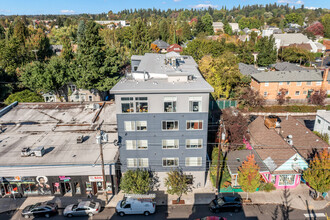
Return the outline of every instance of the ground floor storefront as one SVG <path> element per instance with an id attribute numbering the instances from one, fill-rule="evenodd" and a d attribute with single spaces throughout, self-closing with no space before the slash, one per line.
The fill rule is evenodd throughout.
<path id="1" fill-rule="evenodd" d="M 72 196 L 79 196 L 96 195 L 104 192 L 103 187 L 103 177 L 98 175 L 93 176 L 92 175 L 88 176 L 31 176 L 27 177 L 23 176 L 7 177 L 0 177 L 0 197 L 23 197 L 37 195 L 37 196 L 44 195 Z M 106 193 L 113 195 L 117 193 L 119 184 L 119 179 L 117 175 L 106 175 Z"/>

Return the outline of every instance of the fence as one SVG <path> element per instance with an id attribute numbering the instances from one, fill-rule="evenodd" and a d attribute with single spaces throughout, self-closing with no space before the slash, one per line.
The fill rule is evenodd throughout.
<path id="1" fill-rule="evenodd" d="M 209 109 L 210 111 L 220 109 L 220 110 L 223 109 L 231 107 L 237 107 L 237 101 L 235 100 L 220 100 L 214 101 L 216 100 L 211 100 L 209 105 Z"/>

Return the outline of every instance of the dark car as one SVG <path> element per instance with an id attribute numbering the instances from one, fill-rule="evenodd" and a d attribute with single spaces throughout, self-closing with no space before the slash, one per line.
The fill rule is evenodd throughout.
<path id="1" fill-rule="evenodd" d="M 238 197 L 220 197 L 220 198 L 212 200 L 209 205 L 209 208 L 211 212 L 230 211 L 238 212 L 239 211 L 242 209 L 242 200 Z"/>
<path id="2" fill-rule="evenodd" d="M 22 216 L 26 218 L 28 218 L 32 216 L 35 217 L 49 217 L 52 215 L 56 215 L 57 213 L 58 208 L 57 204 L 50 202 L 45 202 L 41 203 L 37 203 L 33 205 L 30 205 L 24 208 L 22 212 Z"/>

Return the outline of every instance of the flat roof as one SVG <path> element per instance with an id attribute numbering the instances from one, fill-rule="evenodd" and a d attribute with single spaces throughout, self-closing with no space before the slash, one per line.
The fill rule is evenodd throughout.
<path id="1" fill-rule="evenodd" d="M 299 71 L 274 71 L 255 73 L 251 74 L 251 77 L 258 81 L 259 82 L 299 82 L 304 81 L 302 82 L 309 81 L 321 81 L 323 80 L 322 75 L 322 71 L 318 70 L 303 70 Z"/>
<path id="2" fill-rule="evenodd" d="M 144 81 L 144 80 L 129 79 L 128 77 L 122 79 L 112 88 L 110 92 L 114 94 L 137 93 L 165 93 L 204 92 L 208 93 L 214 91 L 213 87 L 209 84 L 206 81 L 198 70 L 198 66 L 194 60 L 191 56 L 181 56 L 183 59 L 179 61 L 179 67 L 175 68 L 169 64 L 165 64 L 166 54 L 162 54 L 146 53 L 142 58 L 139 55 L 139 59 L 141 58 L 141 61 L 138 67 L 137 72 L 142 74 L 145 72 L 152 77 L 150 78 Z M 194 79 L 187 82 L 169 81 L 168 78 L 170 76 L 184 76 L 193 75 Z M 132 59 L 136 57 L 134 56 Z"/>

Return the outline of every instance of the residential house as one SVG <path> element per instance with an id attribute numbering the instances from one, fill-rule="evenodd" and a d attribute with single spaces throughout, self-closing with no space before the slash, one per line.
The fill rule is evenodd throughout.
<path id="1" fill-rule="evenodd" d="M 54 54 L 57 54 L 55 55 L 60 56 L 63 49 L 63 45 L 51 45 L 50 47 Z"/>
<path id="2" fill-rule="evenodd" d="M 247 27 L 242 30 L 245 34 L 248 34 L 252 32 L 248 27 Z"/>
<path id="3" fill-rule="evenodd" d="M 330 40 L 323 40 L 323 44 L 325 47 L 325 52 L 329 54 L 330 52 Z"/>
<path id="4" fill-rule="evenodd" d="M 250 36 L 248 35 L 239 35 L 238 37 L 238 41 L 239 40 L 243 42 L 248 41 L 250 40 Z"/>
<path id="5" fill-rule="evenodd" d="M 305 69 L 297 64 L 286 62 L 277 62 L 276 64 L 270 65 L 277 71 L 300 71 L 305 70 Z"/>
<path id="6" fill-rule="evenodd" d="M 259 30 L 255 28 L 254 28 L 249 31 L 254 32 L 258 34 L 259 36 L 261 34 L 260 30 Z"/>
<path id="7" fill-rule="evenodd" d="M 330 78 L 328 74 L 329 69 L 323 70 L 325 71 L 317 70 L 281 71 L 272 71 L 268 72 L 256 73 L 251 74 L 251 88 L 258 91 L 260 95 L 264 97 L 267 100 L 275 100 L 281 88 L 287 89 L 286 96 L 293 100 L 302 100 L 307 98 L 314 91 L 318 91 L 321 89 L 327 90 L 327 92 L 330 92 Z"/>
<path id="8" fill-rule="evenodd" d="M 327 134 L 330 138 L 330 111 L 324 110 L 317 110 L 316 119 L 315 117 L 314 131 L 316 131 L 322 134 Z"/>
<path id="9" fill-rule="evenodd" d="M 289 46 L 293 44 L 297 44 L 308 43 L 309 41 L 309 39 L 304 35 L 300 33 L 295 33 L 293 34 L 274 34 L 275 42 L 277 50 L 284 46 Z"/>
<path id="10" fill-rule="evenodd" d="M 159 40 L 155 40 L 155 41 L 151 43 L 156 45 L 157 45 L 157 46 L 160 50 L 161 53 L 166 53 L 167 51 L 167 49 L 170 45 L 164 41 L 157 39 Z"/>
<path id="11" fill-rule="evenodd" d="M 274 34 L 282 34 L 282 30 L 276 27 L 269 27 L 269 28 L 262 30 L 262 37 L 266 37 L 265 36 L 269 37 Z"/>
<path id="12" fill-rule="evenodd" d="M 239 65 L 239 69 L 242 74 L 246 76 L 248 76 L 254 73 L 257 73 L 261 72 L 257 69 L 256 69 L 254 65 L 242 63 L 237 64 Z"/>
<path id="13" fill-rule="evenodd" d="M 164 188 L 164 179 L 169 171 L 176 168 L 181 168 L 188 178 L 193 180 L 194 187 L 203 187 L 205 183 L 207 163 L 206 159 L 207 151 L 208 114 L 209 104 L 209 93 L 215 90 L 204 79 L 198 69 L 198 65 L 191 56 L 181 56 L 177 53 L 173 52 L 166 54 L 147 53 L 143 56 L 132 56 L 132 72 L 128 74 L 113 87 L 110 92 L 115 95 L 118 126 L 118 138 L 120 146 L 121 171 L 125 172 L 130 169 L 142 168 L 154 171 L 160 181 L 160 188 Z"/>
<path id="14" fill-rule="evenodd" d="M 238 33 L 240 31 L 239 26 L 239 24 L 237 23 L 229 23 L 230 27 L 232 28 L 232 32 L 234 33 Z"/>
<path id="15" fill-rule="evenodd" d="M 265 180 L 274 184 L 276 188 L 294 188 L 299 184 L 301 179 L 302 171 L 308 168 L 308 165 L 304 158 L 290 145 L 290 140 L 285 140 L 281 135 L 280 127 L 281 125 L 275 122 L 273 127 L 269 122 L 269 118 L 265 118 L 259 116 L 249 125 L 250 141 L 251 145 L 268 169 L 269 173 L 265 172 L 261 173 Z"/>
<path id="16" fill-rule="evenodd" d="M 183 50 L 181 46 L 177 44 L 173 44 L 171 45 L 167 48 L 167 52 L 174 52 L 181 53 Z"/>
<path id="17" fill-rule="evenodd" d="M 99 23 L 97 24 L 108 26 L 106 27 L 110 29 L 114 29 L 116 28 L 130 26 L 129 22 L 127 22 L 124 20 L 108 20 L 104 21 L 95 21 L 95 23 Z"/>
<path id="18" fill-rule="evenodd" d="M 213 22 L 212 26 L 213 26 L 214 33 L 221 32 L 219 31 L 223 32 L 223 30 L 224 24 L 221 22 Z"/>

